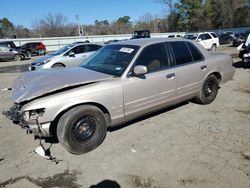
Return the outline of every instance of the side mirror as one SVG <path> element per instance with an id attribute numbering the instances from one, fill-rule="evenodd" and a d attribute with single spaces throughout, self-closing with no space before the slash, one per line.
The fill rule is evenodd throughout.
<path id="1" fill-rule="evenodd" d="M 14 50 L 11 48 L 8 50 L 11 52 Z"/>
<path id="2" fill-rule="evenodd" d="M 203 40 L 199 38 L 197 41 L 200 42 Z"/>
<path id="3" fill-rule="evenodd" d="M 75 53 L 71 51 L 70 53 L 69 51 L 69 57 L 75 57 Z"/>
<path id="4" fill-rule="evenodd" d="M 134 74 L 134 75 L 138 76 L 143 75 L 149 72 L 148 71 L 148 70 L 146 66 L 140 65 L 136 65 L 138 66 L 135 66 L 133 70 Z"/>

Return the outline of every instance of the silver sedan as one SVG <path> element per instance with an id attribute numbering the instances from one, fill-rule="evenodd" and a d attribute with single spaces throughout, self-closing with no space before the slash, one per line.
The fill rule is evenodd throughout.
<path id="1" fill-rule="evenodd" d="M 74 154 L 82 154 L 91 151 L 101 144 L 106 135 L 107 128 L 119 125 L 133 119 L 163 108 L 185 101 L 193 99 L 198 103 L 203 104 L 209 104 L 215 100 L 220 85 L 232 79 L 235 71 L 232 65 L 232 59 L 229 55 L 220 53 L 212 53 L 207 51 L 200 45 L 191 41 L 182 39 L 138 39 L 127 41 L 119 42 L 104 46 L 88 59 L 79 67 L 67 69 L 61 69 L 57 71 L 42 71 L 25 73 L 13 83 L 12 99 L 15 105 L 5 114 L 16 123 L 31 130 L 36 136 L 49 137 L 57 137 L 62 146 L 68 151 Z"/>

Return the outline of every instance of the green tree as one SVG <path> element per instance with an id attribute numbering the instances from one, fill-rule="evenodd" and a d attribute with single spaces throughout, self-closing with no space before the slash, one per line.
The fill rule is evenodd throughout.
<path id="1" fill-rule="evenodd" d="M 204 5 L 204 16 L 206 17 L 206 21 L 207 27 L 206 29 L 218 29 L 223 25 L 224 19 L 222 16 L 223 9 L 221 0 L 206 0 L 205 4 Z"/>
<path id="2" fill-rule="evenodd" d="M 6 18 L 2 18 L 1 20 L 0 18 L 0 33 L 1 37 L 9 37 L 12 33 L 14 28 L 14 24 L 11 22 Z"/>
<path id="3" fill-rule="evenodd" d="M 180 0 L 179 2 L 175 4 L 175 10 L 176 12 L 179 16 L 178 22 L 178 26 L 181 30 L 196 31 L 203 29 L 204 18 L 203 15 L 203 0 Z"/>
<path id="4" fill-rule="evenodd" d="M 119 17 L 115 23 L 113 23 L 113 32 L 115 29 L 117 33 L 122 34 L 127 33 L 131 33 L 132 27 L 132 22 L 130 21 L 130 17 L 128 16 L 122 16 L 124 17 Z"/>

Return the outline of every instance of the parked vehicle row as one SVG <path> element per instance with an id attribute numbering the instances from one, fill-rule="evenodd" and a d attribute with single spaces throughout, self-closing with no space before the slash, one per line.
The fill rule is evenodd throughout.
<path id="1" fill-rule="evenodd" d="M 211 32 L 205 32 L 201 33 L 190 33 L 184 36 L 185 39 L 187 39 L 195 41 L 201 44 L 205 49 L 213 51 L 217 51 L 216 50 L 219 46 L 220 45 L 218 36 L 215 33 Z"/>
<path id="2" fill-rule="evenodd" d="M 237 47 L 238 46 L 242 44 L 242 42 L 243 44 L 246 39 L 246 37 L 244 33 L 239 33 L 237 34 L 236 35 L 236 36 L 233 41 L 233 46 Z"/>
<path id="3" fill-rule="evenodd" d="M 0 44 L 1 47 L 6 47 L 2 49 L 4 51 L 2 51 L 3 53 L 1 54 L 6 54 L 8 51 L 8 55 L 6 56 L 14 56 L 12 55 L 14 54 L 18 54 L 19 55 L 14 55 L 15 56 L 14 60 L 20 60 L 27 59 L 31 57 L 31 53 L 28 51 L 24 49 L 20 49 L 22 48 L 16 46 L 13 41 L 1 41 Z M 0 59 L 5 59 L 4 57 L 0 57 Z"/>
<path id="4" fill-rule="evenodd" d="M 215 100 L 220 85 L 232 79 L 235 71 L 232 65 L 231 55 L 219 53 L 211 53 L 195 42 L 183 39 L 153 39 L 130 40 L 105 45 L 78 67 L 46 71 L 27 72 L 15 80 L 12 89 L 12 98 L 14 105 L 10 111 L 3 113 L 14 122 L 30 130 L 39 138 L 50 137 L 56 137 L 64 148 L 72 154 L 83 154 L 93 150 L 103 142 L 108 128 L 116 126 L 151 112 L 188 100 L 194 99 L 201 104 L 209 104 Z M 66 54 L 67 59 L 72 51 L 76 56 L 74 49 L 81 46 L 69 46 L 61 49 L 65 52 L 57 54 L 63 54 L 60 58 Z"/>

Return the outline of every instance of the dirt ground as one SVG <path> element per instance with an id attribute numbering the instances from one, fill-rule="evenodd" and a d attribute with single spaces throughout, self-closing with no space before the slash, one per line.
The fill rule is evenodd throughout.
<path id="1" fill-rule="evenodd" d="M 109 132 L 103 144 L 95 150 L 87 154 L 78 156 L 70 154 L 58 144 L 52 145 L 51 150 L 52 154 L 59 162 L 57 163 L 44 159 L 33 152 L 38 145 L 38 141 L 33 139 L 33 135 L 26 135 L 25 131 L 14 125 L 2 115 L 0 115 L 0 187 L 98 187 L 115 188 L 119 187 L 134 188 L 155 188 L 178 187 L 226 188 L 230 187 L 237 188 L 250 188 L 250 160 L 243 154 L 250 151 L 250 69 L 243 69 L 239 59 L 234 59 L 236 72 L 233 80 L 222 86 L 215 101 L 211 104 L 203 106 L 188 102 L 169 109 L 164 110 L 133 122 L 122 128 Z M 32 60 L 18 62 L 0 62 L 0 89 L 12 86 L 13 80 L 27 70 L 27 66 Z M 7 110 L 11 105 L 10 92 L 5 92 L 0 95 L 0 112 Z M 230 53 L 234 49 L 221 48 L 218 50 Z"/>

